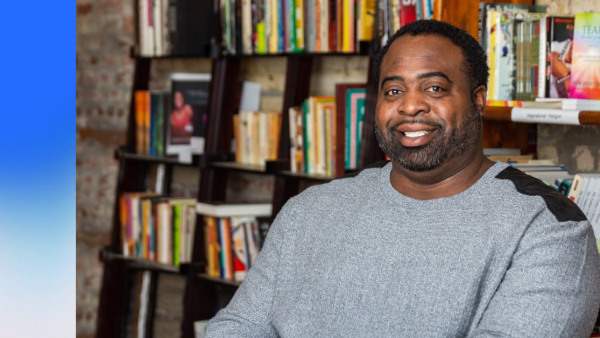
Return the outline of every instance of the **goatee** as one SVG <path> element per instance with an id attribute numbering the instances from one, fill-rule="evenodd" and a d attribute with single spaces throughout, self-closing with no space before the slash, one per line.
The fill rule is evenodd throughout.
<path id="1" fill-rule="evenodd" d="M 479 143 L 482 129 L 482 120 L 473 102 L 469 115 L 461 126 L 450 130 L 446 124 L 442 122 L 430 121 L 422 118 L 412 119 L 407 119 L 398 122 L 386 129 L 385 134 L 375 125 L 375 133 L 380 147 L 387 156 L 393 161 L 410 171 L 421 172 L 435 169 L 447 162 L 462 154 Z M 396 139 L 396 128 L 405 123 L 417 123 L 432 126 L 437 129 L 436 134 L 429 142 L 421 146 L 415 147 L 405 147 Z"/>

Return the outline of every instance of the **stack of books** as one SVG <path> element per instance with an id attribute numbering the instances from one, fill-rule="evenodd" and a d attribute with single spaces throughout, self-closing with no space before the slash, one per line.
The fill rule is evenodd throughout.
<path id="1" fill-rule="evenodd" d="M 169 265 L 178 266 L 182 263 L 187 263 L 191 262 L 196 220 L 196 199 L 182 199 L 162 196 L 152 193 L 123 193 L 120 198 L 119 203 L 121 228 L 122 250 L 124 257 L 133 257 L 146 259 Z"/>
<path id="2" fill-rule="evenodd" d="M 206 274 L 210 276 L 241 282 L 245 277 L 248 270 L 252 267 L 264 240 L 266 233 L 259 228 L 259 217 L 270 216 L 272 208 L 271 204 L 221 205 L 198 203 L 197 212 L 203 216 L 205 247 L 207 261 Z"/>

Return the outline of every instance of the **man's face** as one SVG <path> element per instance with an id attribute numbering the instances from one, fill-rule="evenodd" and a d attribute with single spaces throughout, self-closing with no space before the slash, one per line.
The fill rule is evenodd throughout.
<path id="1" fill-rule="evenodd" d="M 470 156 L 480 143 L 482 123 L 478 110 L 472 95 L 472 89 L 464 65 L 464 58 L 459 47 L 446 38 L 436 35 L 422 35 L 416 36 L 404 35 L 395 40 L 382 60 L 376 112 L 376 134 L 380 147 L 391 160 L 412 171 L 426 171 L 436 169 L 449 161 L 461 156 Z"/>

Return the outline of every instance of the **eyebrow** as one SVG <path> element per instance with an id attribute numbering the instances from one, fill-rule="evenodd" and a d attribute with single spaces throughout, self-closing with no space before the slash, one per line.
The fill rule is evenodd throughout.
<path id="1" fill-rule="evenodd" d="M 446 74 L 442 72 L 437 71 L 435 72 L 431 72 L 418 75 L 417 79 L 422 79 L 432 77 L 441 77 L 445 79 L 451 83 L 452 85 L 453 83 L 450 79 Z"/>
<path id="2" fill-rule="evenodd" d="M 417 76 L 417 79 L 421 79 L 433 77 L 441 77 L 453 84 L 453 83 L 450 79 L 446 74 L 442 72 L 436 71 L 437 72 L 432 72 L 421 74 Z M 388 77 L 384 77 L 381 86 L 383 89 L 383 85 L 388 81 L 405 81 L 403 77 L 401 76 L 386 76 Z"/>

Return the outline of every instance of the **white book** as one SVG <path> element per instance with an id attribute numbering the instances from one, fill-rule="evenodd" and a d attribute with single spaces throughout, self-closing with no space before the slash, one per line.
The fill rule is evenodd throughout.
<path id="1" fill-rule="evenodd" d="M 159 218 L 158 237 L 159 241 L 158 252 L 159 262 L 166 264 L 172 264 L 172 232 L 171 228 L 172 222 L 172 210 L 171 206 L 167 203 L 160 203 L 158 206 Z"/>
<path id="2" fill-rule="evenodd" d="M 148 18 L 148 20 L 146 28 L 147 40 L 148 44 L 147 51 L 148 55 L 151 56 L 155 55 L 154 52 L 154 19 L 153 2 L 152 0 L 148 0 L 147 3 L 146 11 Z"/>
<path id="3" fill-rule="evenodd" d="M 558 98 L 537 98 L 535 102 L 561 102 L 563 106 L 558 108 L 573 110 L 600 111 L 600 100 L 577 99 L 565 98 L 562 99 Z"/>
<path id="4" fill-rule="evenodd" d="M 241 12 L 242 10 L 241 16 L 242 24 L 241 22 L 242 34 L 242 53 L 247 55 L 252 54 L 252 26 L 251 9 L 251 5 L 250 0 L 241 0 Z"/>
<path id="5" fill-rule="evenodd" d="M 240 122 L 239 131 L 239 137 L 240 155 L 241 163 L 246 164 L 250 164 L 249 157 L 250 152 L 249 149 L 249 116 L 253 113 L 250 111 L 239 111 L 239 124 Z"/>
<path id="6" fill-rule="evenodd" d="M 271 216 L 272 210 L 272 204 L 268 203 L 256 204 L 219 204 L 197 203 L 196 207 L 196 211 L 198 214 L 215 217 L 226 217 L 249 216 L 261 217 L 262 216 Z"/>
<path id="7" fill-rule="evenodd" d="M 328 13 L 329 9 L 329 4 L 327 0 L 316 0 L 320 2 L 320 31 L 316 33 L 319 34 L 320 38 L 321 47 L 318 52 L 325 52 L 323 53 L 329 52 L 329 17 Z"/>
<path id="8" fill-rule="evenodd" d="M 546 86 L 546 72 L 545 72 L 547 59 L 546 45 L 547 41 L 547 34 L 544 33 L 547 31 L 547 15 L 543 15 L 540 21 L 539 32 L 540 30 L 539 39 L 539 59 L 538 63 L 539 67 L 538 76 L 538 88 L 537 97 L 542 98 L 545 96 Z"/>
<path id="9" fill-rule="evenodd" d="M 186 246 L 187 250 L 184 257 L 186 262 L 191 262 L 192 260 L 193 248 L 194 240 L 196 225 L 196 216 L 197 214 L 195 209 L 193 206 L 189 206 L 186 211 L 188 215 L 188 225 L 186 235 Z"/>
<path id="10" fill-rule="evenodd" d="M 153 0 L 153 15 L 152 17 L 153 21 L 153 25 L 154 37 L 153 35 L 154 43 L 154 49 L 153 54 L 157 56 L 161 56 L 163 51 L 162 50 L 162 17 L 161 13 L 162 9 L 161 0 Z"/>
<path id="11" fill-rule="evenodd" d="M 207 327 L 210 321 L 211 320 L 200 320 L 202 321 L 198 321 L 194 322 L 194 324 L 195 338 L 205 338 L 205 335 Z"/>
<path id="12" fill-rule="evenodd" d="M 139 54 L 142 56 L 149 56 L 148 49 L 148 41 L 147 43 L 148 38 L 147 34 L 148 18 L 147 12 L 148 0 L 138 0 L 138 20 L 139 30 L 138 28 L 139 36 Z"/>
<path id="13" fill-rule="evenodd" d="M 326 134 L 325 111 L 322 104 L 315 105 L 318 122 L 317 138 L 318 138 L 319 147 L 317 155 L 317 173 L 321 175 L 327 175 L 327 167 L 326 163 L 327 159 L 326 138 Z"/>
<path id="14" fill-rule="evenodd" d="M 268 157 L 268 149 L 269 143 L 268 145 L 269 133 L 269 112 L 259 112 L 259 131 L 258 129 L 259 152 L 258 165 L 264 166 Z"/>

